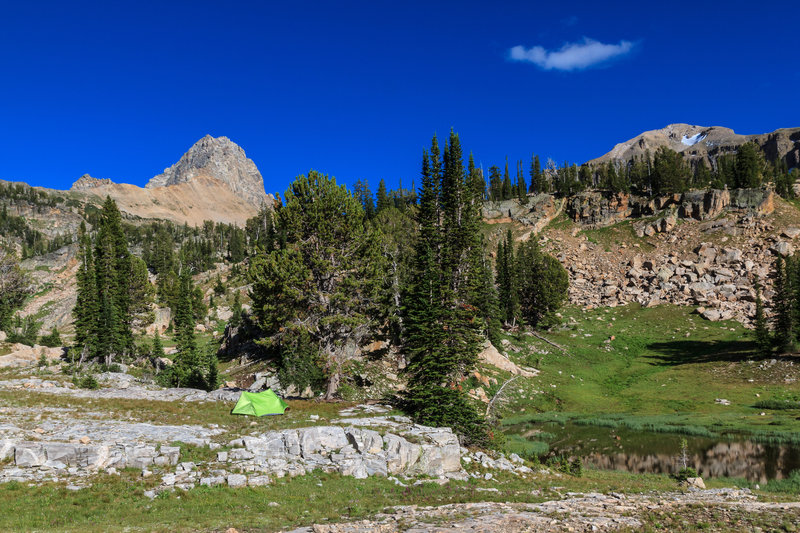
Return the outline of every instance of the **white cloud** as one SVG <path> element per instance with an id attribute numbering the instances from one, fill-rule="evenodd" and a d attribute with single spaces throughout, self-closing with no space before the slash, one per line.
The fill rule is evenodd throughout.
<path id="1" fill-rule="evenodd" d="M 533 63 L 545 70 L 557 70 L 568 71 L 585 69 L 626 54 L 632 51 L 634 43 L 622 40 L 617 44 L 605 44 L 595 40 L 584 37 L 582 42 L 565 44 L 558 50 L 548 50 L 541 46 L 537 46 L 527 49 L 522 46 L 516 46 L 510 49 L 510 58 L 515 61 L 520 61 Z"/>

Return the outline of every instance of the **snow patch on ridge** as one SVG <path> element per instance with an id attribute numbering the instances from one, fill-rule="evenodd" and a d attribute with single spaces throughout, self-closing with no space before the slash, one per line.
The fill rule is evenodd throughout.
<path id="1" fill-rule="evenodd" d="M 692 146 L 703 140 L 707 136 L 702 133 L 698 133 L 690 137 L 682 136 L 681 143 L 687 146 Z"/>

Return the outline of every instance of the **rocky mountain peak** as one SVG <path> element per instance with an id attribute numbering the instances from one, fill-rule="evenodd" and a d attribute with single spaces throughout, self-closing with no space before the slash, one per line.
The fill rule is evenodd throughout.
<path id="1" fill-rule="evenodd" d="M 264 189 L 263 178 L 252 160 L 247 157 L 243 149 L 226 137 L 214 137 L 206 135 L 195 143 L 176 163 L 153 178 L 147 183 L 146 188 L 166 187 L 188 182 L 198 177 L 203 176 L 215 179 L 225 184 L 239 197 L 250 204 L 259 207 L 269 200 Z"/>
<path id="2" fill-rule="evenodd" d="M 78 191 L 91 189 L 105 185 L 109 185 L 113 184 L 112 180 L 105 178 L 94 178 L 88 174 L 84 174 L 76 181 L 71 186 L 70 190 L 74 191 Z"/>
<path id="3" fill-rule="evenodd" d="M 718 126 L 704 126 L 676 123 L 657 130 L 646 131 L 627 141 L 617 144 L 611 151 L 588 163 L 600 163 L 610 161 L 628 161 L 634 157 L 642 157 L 648 150 L 652 155 L 662 146 L 682 154 L 691 161 L 704 160 L 711 164 L 719 156 L 735 153 L 739 146 L 750 141 L 756 142 L 771 159 L 779 158 L 785 160 L 790 168 L 800 164 L 800 128 L 780 129 L 767 134 L 745 135 L 737 134 L 732 129 Z"/>

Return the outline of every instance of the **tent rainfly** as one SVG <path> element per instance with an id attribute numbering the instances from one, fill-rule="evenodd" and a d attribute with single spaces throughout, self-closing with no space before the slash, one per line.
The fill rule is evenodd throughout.
<path id="1" fill-rule="evenodd" d="M 285 401 L 276 395 L 270 388 L 260 393 L 254 393 L 243 391 L 236 405 L 232 411 L 232 414 L 237 414 L 257 416 L 272 415 L 279 415 L 283 414 L 288 405 Z"/>

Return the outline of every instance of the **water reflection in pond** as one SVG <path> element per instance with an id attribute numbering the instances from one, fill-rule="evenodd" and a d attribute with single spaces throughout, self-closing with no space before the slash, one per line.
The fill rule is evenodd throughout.
<path id="1" fill-rule="evenodd" d="M 581 457 L 584 463 L 601 469 L 621 470 L 638 473 L 675 473 L 683 467 L 681 459 L 681 439 L 685 438 L 687 442 L 687 466 L 694 467 L 702 477 L 726 477 L 745 478 L 749 481 L 762 483 L 772 479 L 782 479 L 788 476 L 792 470 L 800 469 L 800 447 L 789 445 L 776 445 L 736 439 L 724 440 L 617 428 L 549 423 L 545 424 L 526 424 L 509 428 L 507 433 L 521 435 L 531 441 L 543 440 L 548 442 L 551 456 L 563 455 L 571 458 Z"/>

